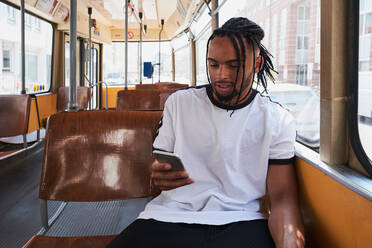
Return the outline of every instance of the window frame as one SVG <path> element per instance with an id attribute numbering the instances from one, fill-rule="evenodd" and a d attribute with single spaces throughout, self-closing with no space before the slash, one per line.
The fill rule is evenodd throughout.
<path id="1" fill-rule="evenodd" d="M 348 30 L 349 30 L 348 36 L 349 48 L 349 77 L 347 109 L 348 111 L 348 130 L 350 142 L 354 152 L 359 161 L 364 168 L 368 174 L 372 176 L 372 162 L 366 153 L 360 139 L 359 133 L 358 120 L 358 104 L 359 74 L 359 18 L 360 12 L 359 5 L 359 1 L 349 0 L 349 15 L 350 17 Z"/>

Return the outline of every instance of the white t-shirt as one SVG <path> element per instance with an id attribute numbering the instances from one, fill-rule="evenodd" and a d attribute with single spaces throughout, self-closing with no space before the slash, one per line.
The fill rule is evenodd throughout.
<path id="1" fill-rule="evenodd" d="M 163 150 L 175 153 L 180 157 L 189 175 L 195 182 L 191 184 L 167 191 L 162 191 L 160 195 L 149 202 L 145 209 L 137 218 L 146 219 L 154 219 L 167 222 L 208 224 L 213 225 L 220 225 L 239 221 L 265 218 L 259 211 L 259 203 L 258 199 L 266 194 L 266 180 L 268 164 L 289 164 L 294 156 L 295 130 L 295 122 L 290 113 L 278 104 L 254 91 L 247 102 L 234 111 L 224 109 L 213 99 L 210 85 L 176 91 L 167 99 L 157 136 L 153 144 L 154 149 Z"/>

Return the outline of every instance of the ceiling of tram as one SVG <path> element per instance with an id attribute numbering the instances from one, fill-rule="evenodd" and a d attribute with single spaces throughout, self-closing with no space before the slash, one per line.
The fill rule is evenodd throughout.
<path id="1" fill-rule="evenodd" d="M 129 12 L 129 26 L 134 27 L 138 26 L 138 22 L 136 18 L 139 12 L 143 12 L 143 23 L 147 25 L 149 29 L 150 28 L 158 28 L 160 24 L 160 20 L 164 19 L 166 23 L 170 17 L 177 11 L 179 11 L 178 8 L 182 8 L 186 13 L 187 9 L 186 9 L 190 4 L 191 0 L 131 0 L 130 4 L 133 9 L 135 13 Z M 122 27 L 124 25 L 125 15 L 125 1 L 121 0 L 91 0 L 86 4 L 94 6 L 97 10 L 98 8 L 101 13 L 105 13 L 106 18 L 109 18 L 114 26 L 118 27 Z"/>
<path id="2" fill-rule="evenodd" d="M 162 39 L 170 39 L 186 29 L 191 23 L 193 18 L 205 1 L 206 0 L 130 0 L 128 31 L 134 34 L 133 41 L 139 38 L 139 12 L 143 12 L 143 24 L 147 25 L 147 31 L 144 40 L 152 40 L 157 39 L 160 28 L 161 19 L 165 20 L 164 31 L 162 34 Z M 87 10 L 89 6 L 93 8 L 92 18 L 96 20 L 95 32 L 93 32 L 93 38 L 105 42 L 112 40 L 118 41 L 123 40 L 124 35 L 125 17 L 125 0 L 77 0 L 78 16 L 78 34 L 84 37 L 88 35 L 88 15 Z M 58 30 L 69 31 L 69 14 L 70 0 L 26 0 L 26 9 L 41 17 L 58 24 Z M 19 6 L 20 6 L 20 0 L 6 0 Z"/>

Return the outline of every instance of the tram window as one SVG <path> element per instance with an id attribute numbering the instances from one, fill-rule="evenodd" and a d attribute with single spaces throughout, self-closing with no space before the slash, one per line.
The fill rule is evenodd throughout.
<path id="1" fill-rule="evenodd" d="M 202 10 L 198 13 L 201 13 L 195 17 L 194 20 L 194 21 L 190 27 L 192 33 L 196 36 L 206 27 L 211 20 L 211 16 L 209 14 L 209 10 L 205 4 L 202 8 Z"/>
<path id="2" fill-rule="evenodd" d="M 190 44 L 189 41 L 188 37 L 186 33 L 182 33 L 180 36 L 172 40 L 171 41 L 172 48 L 175 50 L 179 50 L 178 49 L 183 47 L 189 44 Z"/>
<path id="3" fill-rule="evenodd" d="M 124 56 L 125 44 L 122 42 L 114 42 L 111 44 L 104 44 L 103 53 L 103 78 L 106 83 L 113 85 L 123 85 L 125 80 L 124 75 Z M 143 42 L 142 47 L 142 62 L 152 62 L 154 69 L 153 77 L 148 79 L 148 78 L 143 77 L 143 83 L 147 83 L 158 82 L 159 58 L 159 46 L 158 42 Z M 128 42 L 128 85 L 134 85 L 138 83 L 139 76 L 138 55 L 138 42 Z M 169 41 L 161 41 L 161 58 L 160 77 L 160 81 L 164 82 L 168 82 L 172 80 L 171 46 Z"/>
<path id="4" fill-rule="evenodd" d="M 191 85 L 191 48 L 189 40 L 187 34 L 184 33 L 179 36 L 171 41 L 171 44 L 174 50 L 175 62 L 175 81 L 181 83 L 183 83 Z"/>
<path id="5" fill-rule="evenodd" d="M 90 73 L 90 68 L 88 63 L 85 63 L 86 68 L 85 69 L 86 75 L 84 75 L 90 80 L 91 80 L 91 84 L 95 84 L 97 81 L 97 66 L 98 50 L 93 48 L 92 49 L 92 61 L 93 65 L 92 80 L 90 79 L 89 79 Z M 85 51 L 86 59 L 86 61 L 88 61 L 89 51 L 88 47 Z"/>
<path id="6" fill-rule="evenodd" d="M 207 42 L 209 37 L 212 33 L 212 30 L 210 24 L 209 24 L 202 34 L 198 35 L 200 36 L 196 38 L 195 46 L 196 56 L 196 84 L 199 85 L 207 84 L 208 82 L 206 71 L 206 50 Z"/>
<path id="7" fill-rule="evenodd" d="M 65 42 L 65 86 L 67 87 L 69 86 L 70 72 L 70 46 L 69 42 Z"/>
<path id="8" fill-rule="evenodd" d="M 3 50 L 3 72 L 9 72 L 11 70 L 10 63 L 11 58 L 10 57 L 10 50 Z"/>
<path id="9" fill-rule="evenodd" d="M 269 82 L 268 87 L 269 94 L 272 98 L 290 111 L 295 118 L 297 123 L 297 140 L 307 145 L 315 148 L 319 146 L 320 116 L 320 99 L 319 95 L 320 83 L 320 0 L 309 0 L 297 1 L 285 0 L 279 1 L 261 0 L 258 2 L 255 0 L 239 1 L 241 0 L 230 0 L 224 1 L 220 0 L 220 3 L 224 2 L 219 11 L 219 26 L 232 17 L 244 16 L 250 19 L 260 25 L 265 30 L 265 37 L 262 43 L 273 56 L 272 60 L 276 69 L 278 72 L 275 83 Z M 263 90 L 261 86 L 257 89 Z"/>
<path id="10" fill-rule="evenodd" d="M 53 34 L 53 28 L 51 24 L 37 17 L 26 13 L 25 18 L 26 29 L 25 36 L 25 48 L 26 52 L 25 61 L 25 69 L 26 93 L 36 93 L 49 91 L 51 82 Z M 0 13 L 4 13 L 7 18 L 0 18 L 0 25 L 2 29 L 0 33 L 0 94 L 19 94 L 21 91 L 21 38 L 20 36 L 21 22 L 20 10 L 4 3 L 0 1 Z"/>
<path id="11" fill-rule="evenodd" d="M 360 140 L 363 148 L 370 161 L 372 160 L 372 100 L 372 72 L 370 51 L 372 27 L 372 1 L 360 0 L 359 19 L 359 52 L 358 95 L 358 128 Z"/>
<path id="12" fill-rule="evenodd" d="M 175 71 L 175 81 L 181 83 L 183 83 L 191 85 L 191 52 L 189 44 L 185 46 L 180 48 L 175 51 L 175 66 L 176 64 Z"/>
<path id="13" fill-rule="evenodd" d="M 9 6 L 6 6 L 7 10 L 8 18 L 8 22 L 13 23 L 15 23 L 15 9 Z"/>

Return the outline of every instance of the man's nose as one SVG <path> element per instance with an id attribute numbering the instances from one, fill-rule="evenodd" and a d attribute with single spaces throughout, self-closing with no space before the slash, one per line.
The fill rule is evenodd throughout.
<path id="1" fill-rule="evenodd" d="M 219 80 L 223 80 L 228 79 L 230 75 L 230 71 L 228 69 L 226 65 L 222 65 L 219 67 L 218 74 L 218 78 Z"/>

